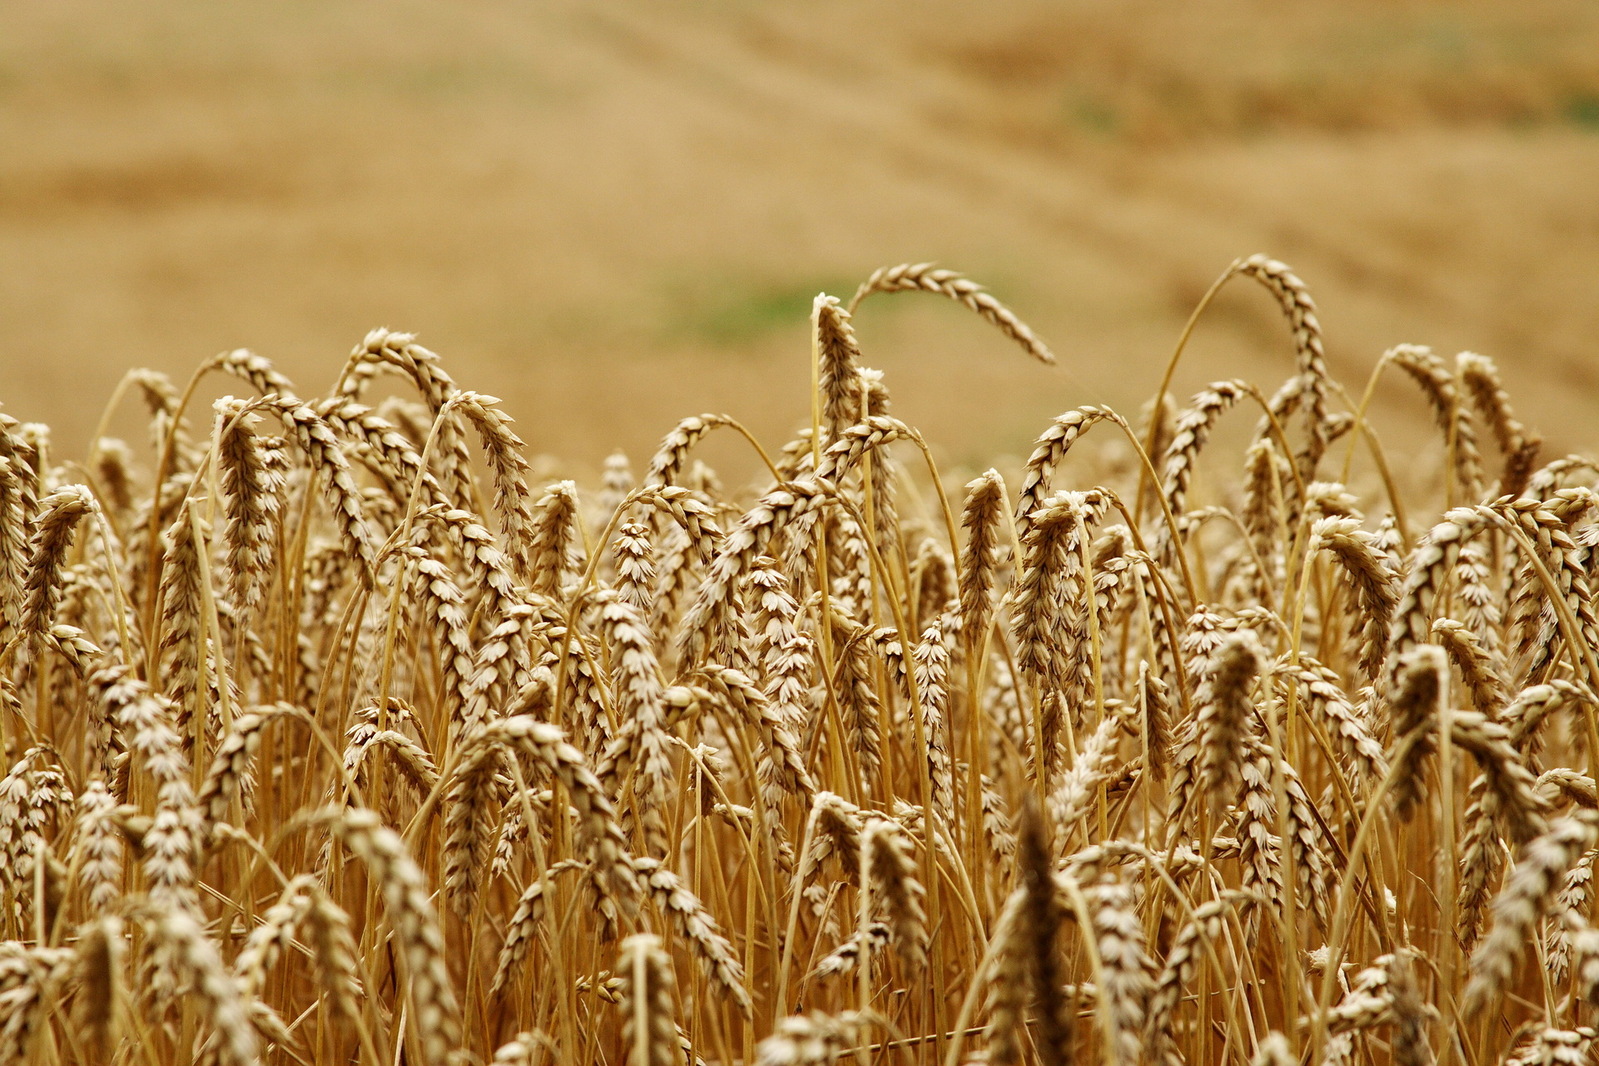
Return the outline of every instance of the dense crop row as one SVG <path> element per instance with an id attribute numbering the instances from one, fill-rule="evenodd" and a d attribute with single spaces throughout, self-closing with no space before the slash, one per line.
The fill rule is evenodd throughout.
<path id="1" fill-rule="evenodd" d="M 128 375 L 151 412 L 148 448 L 100 437 L 84 462 L 55 462 L 43 426 L 0 423 L 0 882 L 0 1062 L 40 1063 L 806 1063 L 1469 1063 L 1589 1061 L 1599 962 L 1593 915 L 1599 631 L 1592 586 L 1599 519 L 1589 461 L 1542 458 L 1486 358 L 1395 347 L 1379 366 L 1417 383 L 1441 427 L 1436 498 L 1402 498 L 1361 406 L 1328 378 L 1312 301 L 1283 264 L 1255 256 L 1225 275 L 1260 282 L 1285 311 L 1297 364 L 1277 391 L 1221 380 L 1182 404 L 1161 389 L 1139 424 L 1100 406 L 1069 410 L 1046 427 L 1024 469 L 946 484 L 916 431 L 891 415 L 884 376 L 861 366 L 850 315 L 866 295 L 918 289 L 960 300 L 1041 360 L 1051 353 L 1011 311 L 962 276 L 921 265 L 879 271 L 848 306 L 819 297 L 814 310 L 815 417 L 807 430 L 762 456 L 768 482 L 731 493 L 691 453 L 705 434 L 742 429 L 725 415 L 683 419 L 638 474 L 618 456 L 595 488 L 530 484 L 522 444 L 494 398 L 458 387 L 436 356 L 403 334 L 375 331 L 353 352 L 330 393 L 311 400 L 256 354 L 227 352 L 199 370 L 238 381 L 207 419 L 159 374 Z M 1216 421 L 1233 408 L 1259 424 L 1241 458 L 1201 455 Z M 403 378 L 409 399 L 367 402 L 382 374 Z"/>

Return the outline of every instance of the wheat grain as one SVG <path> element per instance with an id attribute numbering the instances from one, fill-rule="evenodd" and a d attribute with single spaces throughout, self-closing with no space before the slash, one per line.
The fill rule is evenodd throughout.
<path id="1" fill-rule="evenodd" d="M 1223 804 L 1239 779 L 1244 753 L 1244 746 L 1252 716 L 1251 688 L 1263 667 L 1260 643 L 1251 631 L 1244 630 L 1225 639 L 1206 663 L 1195 699 L 1195 725 L 1199 756 L 1197 785 L 1214 809 Z"/>
<path id="2" fill-rule="evenodd" d="M 1135 912 L 1133 894 L 1129 887 L 1107 875 L 1086 890 L 1093 909 L 1093 925 L 1104 977 L 1098 994 L 1109 1004 L 1106 1014 L 1112 1025 L 1110 1045 L 1116 1052 L 1116 1061 L 1126 1066 L 1144 1061 L 1144 1027 L 1154 986 L 1147 954 L 1143 928 Z"/>
<path id="3" fill-rule="evenodd" d="M 530 881 L 519 897 L 505 934 L 490 987 L 490 996 L 496 996 L 505 987 L 512 970 L 526 957 L 536 936 L 536 927 L 543 919 L 546 906 L 546 894 L 555 877 L 570 870 L 581 869 L 581 864 L 574 860 L 564 860 L 544 870 L 543 875 Z"/>
<path id="4" fill-rule="evenodd" d="M 616 587 L 618 596 L 636 610 L 647 620 L 653 614 L 656 574 L 652 559 L 654 550 L 648 527 L 638 523 L 627 522 L 619 526 L 617 539 L 613 546 L 617 579 Z"/>
<path id="5" fill-rule="evenodd" d="M 135 911 L 153 942 L 164 952 L 163 957 L 173 961 L 187 973 L 195 993 L 205 1006 L 210 1026 L 219 1038 L 217 1048 L 220 1061 L 235 1066 L 251 1066 L 258 1062 L 258 1041 L 239 987 L 224 966 L 219 952 L 195 916 L 188 909 L 151 906 Z"/>
<path id="6" fill-rule="evenodd" d="M 1497 367 L 1490 358 L 1471 352 L 1460 352 L 1455 359 L 1461 382 L 1479 413 L 1494 433 L 1503 461 L 1498 490 L 1501 495 L 1520 496 L 1535 465 L 1541 439 L 1516 419 Z"/>
<path id="7" fill-rule="evenodd" d="M 747 676 L 738 670 L 712 663 L 702 668 L 700 672 L 712 689 L 738 716 L 755 729 L 761 740 L 763 767 L 780 791 L 799 795 L 808 806 L 817 788 L 787 721 Z"/>
<path id="8" fill-rule="evenodd" d="M 116 1001 L 123 992 L 119 987 L 119 972 L 123 950 L 121 921 L 115 914 L 107 914 L 91 923 L 79 934 L 78 947 L 81 992 L 76 1020 L 88 1034 L 93 1048 L 102 1053 L 110 1051 L 114 1030 Z"/>
<path id="9" fill-rule="evenodd" d="M 1260 1042 L 1258 1049 L 1250 1061 L 1250 1066 L 1294 1066 L 1299 1061 L 1292 1051 L 1286 1038 L 1282 1033 L 1274 1031 L 1269 1033 Z"/>
<path id="10" fill-rule="evenodd" d="M 517 1034 L 514 1039 L 500 1046 L 495 1052 L 492 1059 L 492 1066 L 532 1066 L 541 1060 L 534 1057 L 536 1051 L 541 1050 L 550 1043 L 549 1037 L 541 1032 L 524 1031 Z"/>
<path id="11" fill-rule="evenodd" d="M 1388 986 L 1391 992 L 1393 1011 L 1396 1023 L 1393 1036 L 1393 1055 L 1396 1066 L 1432 1066 L 1434 1055 L 1426 1034 L 1429 1013 L 1417 987 L 1414 975 L 1414 953 L 1408 950 L 1391 953 L 1386 964 Z"/>
<path id="12" fill-rule="evenodd" d="M 535 521 L 529 505 L 526 478 L 529 467 L 521 453 L 526 444 L 509 428 L 513 420 L 499 409 L 497 398 L 465 390 L 453 392 L 439 416 L 441 420 L 457 413 L 476 429 L 493 477 L 495 509 L 499 512 L 506 536 L 507 552 L 518 580 L 527 581 L 531 576 L 531 554 L 535 538 Z"/>
<path id="13" fill-rule="evenodd" d="M 1229 894 L 1196 907 L 1176 934 L 1151 991 L 1145 1025 L 1145 1042 L 1161 1049 L 1162 1060 L 1168 1060 L 1178 1036 L 1172 1030 L 1173 1018 L 1182 998 L 1198 971 L 1206 951 L 1211 950 L 1221 935 L 1225 917 L 1234 907 L 1235 894 Z"/>
<path id="14" fill-rule="evenodd" d="M 1094 406 L 1085 406 L 1058 416 L 1036 442 L 1028 461 L 1015 509 L 1015 524 L 1018 543 L 1025 543 L 1033 521 L 1033 516 L 1048 495 L 1055 470 L 1075 442 L 1095 424 L 1108 421 L 1127 430 L 1126 421 L 1111 409 Z"/>
<path id="15" fill-rule="evenodd" d="M 1434 411 L 1435 418 L 1448 444 L 1453 476 L 1466 499 L 1475 500 L 1481 495 L 1481 465 L 1474 427 L 1467 408 L 1462 404 L 1454 374 L 1443 360 L 1427 348 L 1414 345 L 1399 345 L 1385 353 L 1383 358 L 1404 370 L 1415 380 Z"/>
<path id="16" fill-rule="evenodd" d="M 1524 843 L 1544 830 L 1546 804 L 1541 797 L 1537 779 L 1512 744 L 1510 731 L 1502 724 L 1476 711 L 1454 711 L 1450 717 L 1452 743 L 1472 753 L 1481 769 L 1486 788 L 1495 795 L 1497 812 L 1505 826 L 1507 837 L 1515 844 Z"/>
<path id="17" fill-rule="evenodd" d="M 831 618 L 837 659 L 832 688 L 836 696 L 846 741 L 854 754 L 862 781 L 869 791 L 883 765 L 883 742 L 881 701 L 875 688 L 871 660 L 867 647 L 871 634 L 856 621 L 835 610 Z"/>
<path id="18" fill-rule="evenodd" d="M 844 1054 L 859 1027 L 859 1020 L 852 1014 L 833 1016 L 817 1013 L 785 1017 L 776 1021 L 773 1033 L 761 1041 L 756 1050 L 755 1066 L 830 1066 Z"/>
<path id="19" fill-rule="evenodd" d="M 68 976 L 75 960 L 72 951 L 46 947 L 25 947 L 16 941 L 4 942 L 8 972 L 4 990 L 0 992 L 0 1015 L 6 1019 L 0 1033 L 0 1053 L 6 1061 L 23 1062 L 33 1054 L 32 1042 L 41 1017 Z"/>
<path id="20" fill-rule="evenodd" d="M 659 909 L 689 944 L 694 955 L 706 974 L 744 1015 L 750 1015 L 753 1000 L 746 985 L 743 968 L 714 918 L 699 899 L 684 886 L 680 878 L 654 858 L 637 858 L 632 862 L 641 884 Z"/>
<path id="21" fill-rule="evenodd" d="M 330 829 L 348 849 L 367 865 L 381 891 L 407 971 L 409 1014 L 420 1045 L 420 1062 L 444 1066 L 460 1043 L 459 1009 L 444 957 L 444 944 L 432 906 L 426 877 L 397 833 L 382 825 L 376 813 L 356 809 L 332 812 L 325 817 Z"/>
<path id="22" fill-rule="evenodd" d="M 815 641 L 799 630 L 800 606 L 789 590 L 787 581 L 771 556 L 762 556 L 753 560 L 750 579 L 754 615 L 754 659 L 774 714 L 793 731 L 804 733 L 811 714 L 810 678 L 814 664 Z"/>
<path id="23" fill-rule="evenodd" d="M 1240 400 L 1251 394 L 1251 388 L 1246 382 L 1236 381 L 1214 382 L 1192 398 L 1190 406 L 1179 414 L 1174 425 L 1172 439 L 1161 461 L 1162 487 L 1169 508 L 1174 515 L 1183 512 L 1191 486 L 1195 461 L 1219 418 Z"/>
<path id="24" fill-rule="evenodd" d="M 1258 256 L 1233 266 L 1273 290 L 1295 331 L 1296 374 L 1267 401 L 1253 383 L 1224 381 L 1175 415 L 1165 394 L 1147 410 L 1158 498 L 1126 421 L 1104 406 L 1069 410 L 1039 433 L 1011 504 L 999 473 L 947 477 L 916 430 L 888 413 L 890 376 L 864 366 L 850 311 L 826 296 L 816 303 L 816 418 L 774 451 L 723 414 L 678 421 L 635 486 L 623 456 L 607 458 L 595 492 L 544 473 L 539 495 L 503 405 L 458 384 L 413 336 L 377 330 L 357 347 L 330 396 L 302 398 L 266 360 L 240 349 L 204 362 L 260 395 L 218 402 L 207 450 L 183 422 L 195 395 L 150 372 L 127 377 L 150 408 L 154 461 L 101 437 L 81 468 L 52 453 L 48 428 L 0 421 L 0 936 L 0 1058 L 6 1061 L 673 1062 L 971 1061 L 965 1041 L 986 1029 L 989 1061 L 1286 1061 L 1420 1063 L 1438 1055 L 1486 1062 L 1569 1061 L 1589 1053 L 1590 1003 L 1599 1002 L 1599 935 L 1592 923 L 1595 557 L 1599 518 L 1591 461 L 1571 456 L 1532 470 L 1537 444 L 1489 360 L 1400 349 L 1387 358 L 1426 388 L 1450 452 L 1444 478 L 1395 477 L 1368 417 L 1327 412 L 1334 392 L 1306 287 L 1281 264 Z M 774 480 L 743 493 L 692 457 L 704 434 L 725 426 L 773 458 Z M 1242 452 L 1201 481 L 1197 465 L 1221 413 L 1248 398 L 1270 413 Z M 953 275 L 914 266 L 880 273 L 868 289 L 930 288 L 993 309 Z M 1336 482 L 1316 479 L 1328 445 L 1357 428 L 1373 446 Z M 390 369 L 421 399 L 360 399 Z M 1475 460 L 1474 418 L 1494 435 L 1496 470 Z M 1081 435 L 1102 421 L 1120 432 L 1085 451 Z M 1077 1015 L 1091 1019 L 1093 1046 L 1071 1046 Z M 928 476 L 898 461 L 910 445 L 928 460 Z M 1493 479 L 1511 498 L 1478 502 Z"/>
<path id="25" fill-rule="evenodd" d="M 223 538 L 227 548 L 227 585 L 229 601 L 248 615 L 258 605 L 274 561 L 286 463 L 280 446 L 249 431 L 254 418 L 244 402 L 223 400 L 216 405 L 218 424 L 215 447 L 224 497 L 225 523 Z"/>
<path id="26" fill-rule="evenodd" d="M 1000 963 L 991 998 L 991 1017 L 988 1032 L 990 1062 L 1006 1063 L 1020 1061 L 1022 1014 L 1030 998 L 1039 1033 L 1035 1041 L 1041 1062 L 1056 1066 L 1068 1061 L 1073 1028 L 1072 1013 L 1061 991 L 1055 941 L 1064 916 L 1051 870 L 1049 831 L 1036 805 L 1029 799 L 1023 806 L 1018 825 L 1018 855 L 1020 884 L 993 934 L 1000 943 Z"/>
<path id="27" fill-rule="evenodd" d="M 122 838 L 113 820 L 116 801 L 101 778 L 95 777 L 83 788 L 78 798 L 78 814 L 75 826 L 72 849 L 68 856 L 69 865 L 78 872 L 78 882 L 90 913 L 105 913 L 122 893 L 121 879 L 124 849 Z"/>
<path id="28" fill-rule="evenodd" d="M 862 929 L 858 929 L 839 945 L 818 961 L 809 977 L 822 978 L 853 973 L 863 959 L 868 962 L 888 947 L 892 933 L 890 926 L 883 921 L 874 921 Z"/>
<path id="29" fill-rule="evenodd" d="M 874 898 L 880 901 L 888 916 L 891 944 L 902 963 L 912 975 L 920 973 L 927 964 L 929 934 L 924 903 L 926 889 L 918 879 L 909 841 L 901 828 L 889 819 L 869 819 L 862 834 L 863 866 Z"/>
<path id="30" fill-rule="evenodd" d="M 932 800 L 935 811 L 947 822 L 954 821 L 955 787 L 954 763 L 951 757 L 948 725 L 950 708 L 948 675 L 950 652 L 944 627 L 936 622 L 927 627 L 912 653 L 914 675 L 922 719 L 921 735 L 925 738 Z"/>
<path id="31" fill-rule="evenodd" d="M 650 934 L 637 934 L 624 940 L 618 971 L 622 978 L 621 1000 L 623 1021 L 622 1040 L 627 1049 L 629 1066 L 672 1066 L 677 1045 L 672 999 L 673 983 L 669 962 L 658 937 Z"/>
<path id="32" fill-rule="evenodd" d="M 1599 852 L 1589 848 L 1566 874 L 1557 893 L 1543 946 L 1552 983 L 1556 988 L 1565 985 L 1575 951 L 1576 942 L 1588 925 L 1586 917 L 1593 895 L 1594 862 L 1599 858 Z"/>
<path id="33" fill-rule="evenodd" d="M 10 631 L 24 612 L 24 579 L 34 571 L 31 566 L 24 568 L 23 561 L 30 556 L 30 530 L 38 507 L 39 482 L 31 449 L 13 430 L 19 424 L 8 416 L 0 415 L 0 606 L 4 607 L 5 623 L 0 635 L 10 640 Z"/>
<path id="34" fill-rule="evenodd" d="M 1296 381 L 1290 383 L 1294 397 L 1306 397 L 1307 443 L 1298 460 L 1301 479 L 1309 482 L 1325 449 L 1329 433 L 1326 406 L 1329 375 L 1326 365 L 1321 330 L 1314 303 L 1305 285 L 1286 264 L 1257 253 L 1238 263 L 1236 267 L 1241 274 L 1255 278 L 1277 298 L 1293 332 L 1299 373 Z"/>
<path id="35" fill-rule="evenodd" d="M 822 294 L 814 302 L 812 312 L 813 345 L 818 359 L 818 388 L 822 405 L 821 444 L 826 445 L 837 439 L 842 430 L 858 421 L 865 412 L 861 410 L 859 349 L 850 320 L 853 307 L 846 311 L 836 298 Z"/>
<path id="36" fill-rule="evenodd" d="M 667 734 L 663 723 L 662 688 L 651 637 L 642 614 L 607 589 L 597 596 L 601 627 L 612 650 L 614 669 L 614 695 L 621 724 L 596 771 L 613 796 L 620 794 L 622 784 L 632 777 L 632 801 L 627 811 L 641 829 L 644 852 L 653 855 L 665 855 L 667 847 L 665 824 L 660 809 L 665 800 L 672 769 L 667 754 Z"/>
<path id="37" fill-rule="evenodd" d="M 458 390 L 436 354 L 416 343 L 414 335 L 380 329 L 370 332 L 352 352 L 335 391 L 340 396 L 356 400 L 370 376 L 362 371 L 363 367 L 387 367 L 408 378 L 420 393 L 429 413 L 425 423 L 436 423 L 437 446 L 434 453 L 439 466 L 440 483 L 452 491 L 469 494 L 471 482 L 469 476 L 470 458 L 462 436 L 452 420 L 439 418 L 440 412 Z"/>
<path id="38" fill-rule="evenodd" d="M 1544 834 L 1528 842 L 1505 886 L 1494 903 L 1494 927 L 1471 956 L 1471 975 L 1461 1007 L 1471 1014 L 1488 1007 L 1504 990 L 1538 920 L 1546 913 L 1556 889 L 1579 856 L 1592 845 L 1599 830 L 1599 821 L 1592 812 L 1581 812 L 1555 821 Z"/>
<path id="39" fill-rule="evenodd" d="M 97 504 L 90 490 L 83 485 L 67 485 L 53 492 L 38 502 L 39 513 L 35 530 L 30 538 L 24 600 L 21 607 L 17 640 L 26 641 L 41 636 L 53 621 L 60 589 L 60 573 L 79 521 L 97 510 Z"/>
<path id="40" fill-rule="evenodd" d="M 1349 580 L 1355 609 L 1350 622 L 1351 639 L 1359 649 L 1360 668 L 1368 683 L 1374 683 L 1378 678 L 1389 643 L 1389 625 L 1398 597 L 1397 577 L 1377 548 L 1375 536 L 1360 529 L 1358 519 L 1331 516 L 1317 520 L 1312 529 L 1312 550 L 1325 549 L 1339 564 Z"/>
<path id="41" fill-rule="evenodd" d="M 290 438 L 306 456 L 332 508 L 336 524 L 360 564 L 362 579 L 369 579 L 376 561 L 377 547 L 365 519 L 361 494 L 350 472 L 348 461 L 333 429 L 313 408 L 291 397 L 273 395 L 261 400 L 263 408 L 271 411 L 282 423 Z"/>
<path id="42" fill-rule="evenodd" d="M 1390 762 L 1397 764 L 1391 772 L 1394 783 L 1392 794 L 1400 819 L 1408 820 L 1421 795 L 1420 768 L 1422 760 L 1436 749 L 1440 702 L 1446 698 L 1447 661 L 1442 650 L 1435 645 L 1419 645 L 1400 660 L 1399 673 L 1392 700 L 1393 732 L 1396 747 L 1390 752 Z"/>
<path id="43" fill-rule="evenodd" d="M 1572 1029 L 1547 1027 L 1526 1038 L 1513 1049 L 1505 1059 L 1505 1066 L 1578 1066 L 1591 1060 L 1591 1047 L 1596 1037 L 1595 1029 L 1585 1026 Z"/>

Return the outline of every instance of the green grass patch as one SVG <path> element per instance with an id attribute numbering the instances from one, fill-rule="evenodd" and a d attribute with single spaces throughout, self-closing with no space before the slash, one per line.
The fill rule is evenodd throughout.
<path id="1" fill-rule="evenodd" d="M 667 325 L 668 338 L 728 347 L 749 343 L 781 331 L 805 331 L 814 300 L 818 292 L 825 292 L 847 301 L 858 283 L 834 277 L 790 283 L 730 285 L 673 294 Z"/>
<path id="2" fill-rule="evenodd" d="M 1599 93 L 1581 93 L 1568 98 L 1564 108 L 1564 115 L 1569 122 L 1585 129 L 1599 131 Z"/>

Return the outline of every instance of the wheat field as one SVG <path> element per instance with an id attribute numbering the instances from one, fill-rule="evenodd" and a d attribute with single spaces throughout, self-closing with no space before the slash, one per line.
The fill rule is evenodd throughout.
<path id="1" fill-rule="evenodd" d="M 848 301 L 819 295 L 812 312 L 812 419 L 788 442 L 762 442 L 726 414 L 682 418 L 640 466 L 613 455 L 599 484 L 535 483 L 510 415 L 403 332 L 370 332 L 315 399 L 249 350 L 215 356 L 181 386 L 152 371 L 129 371 L 105 413 L 143 401 L 149 440 L 96 439 L 84 458 L 54 456 L 47 427 L 0 418 L 0 881 L 0 1063 L 628 1064 L 995 1063 L 1574 1063 L 1591 1061 L 1599 972 L 1592 880 L 1599 836 L 1599 624 L 1591 581 L 1599 519 L 1592 460 L 1542 454 L 1489 357 L 1397 345 L 1353 388 L 1330 379 L 1311 295 L 1284 263 L 1256 255 L 1229 266 L 1190 320 L 1223 285 L 1258 285 L 1284 312 L 1285 384 L 1219 380 L 1188 399 L 1167 391 L 1188 332 L 1142 413 L 1079 406 L 1043 427 L 1025 467 L 949 476 L 916 430 L 890 414 L 889 381 L 862 364 L 852 318 L 911 291 L 961 302 L 1034 360 L 1055 356 L 1013 310 L 962 274 L 920 263 L 876 271 Z M 1389 455 L 1365 412 L 1383 374 L 1408 378 L 1438 428 L 1433 450 Z M 730 490 L 692 453 L 710 433 L 744 439 L 767 472 L 764 483 Z M 1244 428 L 1242 449 L 1204 448 L 1228 413 Z M 238 392 L 197 410 L 202 380 Z"/>

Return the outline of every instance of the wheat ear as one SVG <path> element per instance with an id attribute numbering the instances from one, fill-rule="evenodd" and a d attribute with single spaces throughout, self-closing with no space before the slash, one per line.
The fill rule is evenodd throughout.
<path id="1" fill-rule="evenodd" d="M 662 948 L 660 938 L 651 934 L 636 934 L 623 941 L 618 971 L 622 978 L 622 1042 L 627 1051 L 627 1066 L 674 1066 L 678 1046 L 677 1031 L 673 1018 L 673 981 L 670 961 Z"/>
<path id="2" fill-rule="evenodd" d="M 461 1041 L 460 1013 L 446 963 L 444 943 L 432 903 L 426 875 L 416 863 L 400 835 L 383 825 L 375 813 L 364 809 L 334 810 L 323 817 L 336 837 L 369 868 L 387 908 L 399 951 L 406 964 L 410 1021 L 419 1040 L 419 1060 L 429 1066 L 447 1066 Z"/>
<path id="3" fill-rule="evenodd" d="M 1034 358 L 1045 364 L 1055 364 L 1055 356 L 1038 336 L 1008 308 L 976 283 L 954 271 L 936 267 L 932 262 L 879 268 L 858 288 L 847 309 L 852 313 L 863 299 L 872 294 L 901 291 L 923 291 L 941 294 L 970 308 L 1018 343 Z"/>

